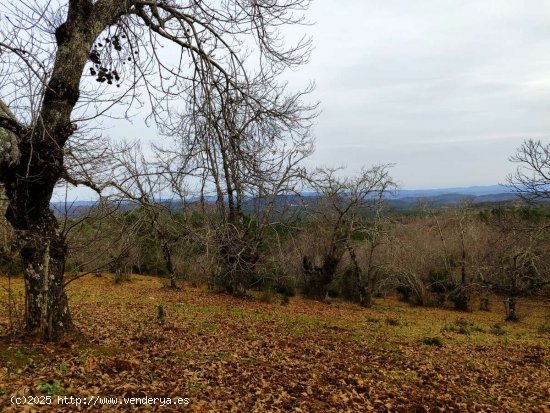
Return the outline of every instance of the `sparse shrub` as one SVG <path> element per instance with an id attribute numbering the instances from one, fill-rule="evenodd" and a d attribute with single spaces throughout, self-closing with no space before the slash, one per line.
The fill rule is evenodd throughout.
<path id="1" fill-rule="evenodd" d="M 464 327 L 469 327 L 473 325 L 473 323 L 469 322 L 466 320 L 462 318 L 458 319 L 457 319 L 454 324 L 457 326 Z"/>
<path id="2" fill-rule="evenodd" d="M 251 216 L 243 213 L 241 216 L 242 221 L 229 221 L 217 228 L 216 235 L 214 242 L 216 254 L 221 270 L 217 275 L 218 279 L 217 282 L 228 293 L 235 296 L 245 298 L 250 298 L 249 290 L 254 286 L 259 286 L 262 282 L 262 276 L 259 272 L 258 262 L 260 258 L 260 254 L 258 240 L 254 235 L 255 231 L 253 221 Z"/>
<path id="3" fill-rule="evenodd" d="M 357 275 L 354 266 L 348 266 L 343 272 L 341 276 L 338 280 L 338 286 L 339 292 L 344 299 L 351 302 L 359 302 L 359 296 L 357 288 Z"/>
<path id="4" fill-rule="evenodd" d="M 327 293 L 328 297 L 335 298 L 341 298 L 342 296 L 341 289 L 338 283 L 334 282 L 330 284 L 327 289 Z"/>
<path id="5" fill-rule="evenodd" d="M 212 282 L 208 285 L 211 286 L 214 291 L 221 292 L 230 292 L 231 288 L 230 281 L 223 269 L 219 269 L 213 273 L 211 278 Z"/>
<path id="6" fill-rule="evenodd" d="M 292 297 L 295 295 L 294 286 L 290 280 L 285 280 L 279 279 L 274 288 L 275 292 L 284 296 L 288 297 Z"/>
<path id="7" fill-rule="evenodd" d="M 399 326 L 401 324 L 399 320 L 395 318 L 386 318 L 385 322 L 386 322 L 387 325 L 394 326 Z"/>
<path id="8" fill-rule="evenodd" d="M 164 323 L 166 315 L 166 313 L 163 306 L 162 305 L 158 305 L 157 308 L 157 322 L 160 324 Z"/>
<path id="9" fill-rule="evenodd" d="M 492 335 L 502 336 L 507 334 L 507 332 L 501 325 L 497 323 L 498 324 L 493 325 L 490 331 Z"/>
<path id="10" fill-rule="evenodd" d="M 400 300 L 408 303 L 414 306 L 424 306 L 426 303 L 426 299 L 425 294 L 418 291 L 410 287 L 406 286 L 398 286 L 396 289 L 400 296 Z"/>
<path id="11" fill-rule="evenodd" d="M 117 268 L 114 274 L 114 282 L 115 284 L 119 284 L 125 282 L 130 282 L 131 280 L 131 272 L 126 268 Z"/>
<path id="12" fill-rule="evenodd" d="M 399 295 L 399 297 L 401 301 L 410 302 L 410 298 L 412 294 L 412 289 L 406 286 L 401 285 L 396 287 L 396 290 Z"/>
<path id="13" fill-rule="evenodd" d="M 428 278 L 430 291 L 435 293 L 440 294 L 444 297 L 445 293 L 455 288 L 455 285 L 450 275 L 448 270 L 444 269 L 432 269 L 429 273 Z"/>
<path id="14" fill-rule="evenodd" d="M 472 330 L 470 326 L 457 326 L 455 330 L 457 333 L 465 335 L 470 335 L 472 332 Z"/>
<path id="15" fill-rule="evenodd" d="M 444 307 L 445 303 L 445 296 L 444 294 L 434 293 L 429 293 L 431 294 L 426 294 L 426 298 L 424 299 L 423 304 L 415 304 L 418 305 L 422 305 L 426 307 L 433 307 L 437 308 Z"/>
<path id="16" fill-rule="evenodd" d="M 270 289 L 266 289 L 260 293 L 259 298 L 258 298 L 260 302 L 268 304 L 272 304 L 275 300 L 276 296 L 274 292 Z"/>
<path id="17" fill-rule="evenodd" d="M 477 325 L 473 325 L 472 327 L 472 331 L 482 333 L 486 332 L 484 331 L 486 330 L 482 327 Z"/>
<path id="18" fill-rule="evenodd" d="M 380 321 L 381 320 L 375 317 L 367 317 L 366 320 L 366 322 L 371 323 L 379 323 Z"/>
<path id="19" fill-rule="evenodd" d="M 150 327 L 151 317 L 147 317 L 143 323 L 139 321 L 132 338 L 132 339 L 137 341 L 143 344 L 151 342 L 151 338 Z"/>
<path id="20" fill-rule="evenodd" d="M 443 342 L 441 338 L 437 337 L 425 337 L 421 339 L 421 343 L 425 345 L 433 346 L 437 347 L 441 347 L 443 346 Z"/>
<path id="21" fill-rule="evenodd" d="M 152 315 L 148 316 L 142 321 L 138 321 L 131 339 L 143 344 L 151 343 L 153 340 L 161 342 L 165 340 L 164 331 L 165 331 L 163 326 L 167 316 L 167 313 L 162 305 L 158 305 L 156 317 Z"/>
<path id="22" fill-rule="evenodd" d="M 462 318 L 457 320 L 452 324 L 446 324 L 441 330 L 445 332 L 453 332 L 459 334 L 468 335 L 472 332 L 472 328 L 474 324 Z"/>
<path id="23" fill-rule="evenodd" d="M 56 380 L 52 382 L 54 383 L 45 383 L 40 385 L 38 389 L 41 393 L 46 394 L 50 396 L 57 395 L 66 395 L 68 394 L 67 390 L 62 387 L 59 380 Z"/>
<path id="24" fill-rule="evenodd" d="M 288 305 L 290 302 L 290 297 L 287 295 L 282 295 L 281 300 L 281 305 Z"/>
<path id="25" fill-rule="evenodd" d="M 440 330 L 443 332 L 451 332 L 459 334 L 468 335 L 474 332 L 478 332 L 482 333 L 486 331 L 482 327 L 477 325 L 462 318 L 455 320 L 455 322 L 451 324 L 447 324 Z"/>
<path id="26" fill-rule="evenodd" d="M 454 303 L 454 308 L 461 311 L 467 311 L 469 308 L 469 297 L 466 290 L 463 288 L 458 288 L 449 295 L 449 300 Z"/>
<path id="27" fill-rule="evenodd" d="M 537 328 L 538 333 L 543 334 L 549 334 L 550 332 L 550 317 L 546 317 L 544 322 Z"/>
<path id="28" fill-rule="evenodd" d="M 0 302 L 0 306 L 4 308 L 1 309 L 8 315 L 9 324 L 10 331 L 21 331 L 24 327 L 25 299 L 22 293 L 13 291 L 10 285 L 6 289 L 7 296 L 5 301 L 2 299 Z"/>

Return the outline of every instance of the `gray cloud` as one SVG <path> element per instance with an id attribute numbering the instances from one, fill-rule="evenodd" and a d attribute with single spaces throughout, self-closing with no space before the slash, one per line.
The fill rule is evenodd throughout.
<path id="1" fill-rule="evenodd" d="M 322 110 L 315 129 L 318 149 L 310 164 L 348 165 L 353 172 L 370 163 L 396 163 L 394 174 L 405 188 L 418 188 L 501 183 L 513 167 L 507 160 L 524 137 L 548 138 L 550 131 L 550 4 L 547 0 L 346 0 L 315 0 L 308 12 L 309 20 L 317 22 L 314 26 L 290 29 L 288 40 L 295 40 L 305 33 L 314 36 L 315 49 L 310 63 L 299 71 L 287 74 L 292 87 L 303 88 L 313 79 L 318 86 L 311 99 L 321 100 Z M 133 125 L 103 121 L 112 136 L 152 140 L 156 138 L 156 128 L 145 128 L 141 120 L 137 119 Z"/>
<path id="2" fill-rule="evenodd" d="M 316 95 L 322 102 L 323 111 L 315 131 L 318 145 L 315 162 L 345 164 L 356 170 L 366 162 L 396 162 L 395 174 L 405 187 L 468 185 L 501 182 L 512 167 L 507 160 L 524 137 L 547 137 L 550 131 L 550 35 L 550 3 L 542 1 L 448 1 L 437 0 L 397 1 L 357 1 L 340 2 L 316 1 L 310 13 L 317 24 L 312 31 L 317 46 L 311 62 L 296 78 L 313 74 L 318 86 Z"/>

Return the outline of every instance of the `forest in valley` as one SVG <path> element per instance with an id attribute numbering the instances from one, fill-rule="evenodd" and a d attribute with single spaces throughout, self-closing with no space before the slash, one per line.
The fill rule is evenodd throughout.
<path id="1" fill-rule="evenodd" d="M 405 196 L 395 163 L 361 161 L 360 167 L 345 166 L 352 153 L 328 166 L 315 159 L 317 122 L 323 115 L 313 82 L 296 89 L 286 76 L 308 65 L 315 40 L 306 36 L 285 42 L 282 28 L 307 28 L 309 0 L 259 1 L 98 0 L 34 1 L 0 5 L 0 408 L 4 411 L 74 411 L 397 412 L 549 412 L 550 404 L 550 143 L 541 138 L 522 138 L 504 160 L 513 172 L 502 172 L 498 191 L 477 196 L 443 190 L 432 196 Z M 121 124 L 132 124 L 137 117 L 145 126 L 130 140 Z M 431 177 L 453 171 L 432 169 Z"/>
<path id="2" fill-rule="evenodd" d="M 392 182 L 386 167 L 376 167 L 355 178 L 338 178 L 333 170 L 320 172 L 314 191 L 303 195 L 282 195 L 253 198 L 243 197 L 242 206 L 230 211 L 225 200 L 219 204 L 211 200 L 197 199 L 190 202 L 157 198 L 153 192 L 135 194 L 130 198 L 125 190 L 119 200 L 96 202 L 58 212 L 67 243 L 66 285 L 83 277 L 110 274 L 114 284 L 131 282 L 133 274 L 159 277 L 167 288 L 204 287 L 213 292 L 222 292 L 246 299 L 258 297 L 269 302 L 281 299 L 285 302 L 297 294 L 323 302 L 338 299 L 370 308 L 375 298 L 394 296 L 414 306 L 450 308 L 462 311 L 490 311 L 492 302 L 499 301 L 492 311 L 500 311 L 505 321 L 520 319 L 517 309 L 523 299 L 545 299 L 548 289 L 550 208 L 546 203 L 530 204 L 518 199 L 514 201 L 476 204 L 466 200 L 457 205 L 437 207 L 421 199 L 407 211 L 395 211 L 383 201 Z M 13 229 L 4 221 L 2 270 L 4 274 L 17 277 L 22 273 L 22 264 L 15 248 Z M 146 186 L 137 182 L 136 186 L 143 190 Z"/>

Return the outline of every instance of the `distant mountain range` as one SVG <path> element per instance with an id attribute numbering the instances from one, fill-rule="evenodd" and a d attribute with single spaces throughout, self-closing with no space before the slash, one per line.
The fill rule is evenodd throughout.
<path id="1" fill-rule="evenodd" d="M 452 194 L 455 195 L 476 196 L 474 197 L 501 194 L 507 194 L 512 196 L 514 195 L 508 187 L 500 185 L 491 185 L 487 186 L 456 187 L 451 188 L 429 189 L 414 189 L 410 190 L 406 189 L 399 189 L 393 192 L 390 198 L 398 199 L 409 198 L 417 198 L 434 197 L 444 195 L 448 195 Z"/>
<path id="2" fill-rule="evenodd" d="M 409 208 L 419 203 L 428 202 L 436 206 L 450 206 L 459 204 L 465 201 L 470 201 L 476 203 L 503 202 L 511 201 L 517 198 L 516 194 L 506 187 L 501 185 L 492 185 L 488 186 L 455 187 L 451 188 L 427 189 L 400 189 L 390 192 L 387 196 L 390 206 L 398 208 Z M 51 203 L 52 210 L 58 215 L 65 215 L 74 216 L 86 211 L 98 202 L 91 200 L 89 201 L 75 201 L 69 202 L 57 201 Z M 301 196 L 308 197 L 317 195 L 311 192 L 304 192 Z M 298 196 L 289 194 L 288 198 L 294 198 Z M 167 198 L 166 203 L 172 202 Z"/>
<path id="3" fill-rule="evenodd" d="M 465 201 L 469 201 L 476 203 L 505 202 L 515 200 L 518 196 L 507 187 L 499 185 L 492 185 L 488 186 L 481 186 L 429 189 L 405 190 L 396 190 L 387 196 L 390 205 L 397 206 L 410 206 L 422 202 L 430 202 L 436 206 L 455 205 L 459 204 Z"/>

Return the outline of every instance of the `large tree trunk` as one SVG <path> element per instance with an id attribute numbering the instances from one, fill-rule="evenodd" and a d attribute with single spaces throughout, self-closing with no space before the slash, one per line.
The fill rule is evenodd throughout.
<path id="1" fill-rule="evenodd" d="M 166 268 L 169 274 L 170 280 L 170 288 L 177 289 L 178 287 L 176 281 L 176 275 L 175 270 L 173 265 L 172 256 L 168 242 L 163 236 L 160 235 L 163 254 L 164 259 Z"/>
<path id="2" fill-rule="evenodd" d="M 513 297 L 506 297 L 504 301 L 506 313 L 506 321 L 517 321 L 518 317 L 516 311 L 517 297 L 511 296 Z"/>
<path id="3" fill-rule="evenodd" d="M 363 307 L 369 308 L 372 307 L 372 290 L 369 285 L 362 285 L 359 291 L 360 305 Z"/>
<path id="4" fill-rule="evenodd" d="M 37 336 L 45 340 L 54 340 L 59 338 L 73 327 L 66 295 L 63 287 L 64 281 L 65 254 L 66 250 L 64 240 L 57 232 L 56 225 L 50 226 L 46 224 L 42 231 L 31 230 L 20 234 L 18 240 L 20 246 L 24 271 L 26 300 L 25 305 L 25 325 L 27 333 Z"/>
<path id="5" fill-rule="evenodd" d="M 347 248 L 353 265 L 353 270 L 355 275 L 356 281 L 356 286 L 358 294 L 359 299 L 359 303 L 361 307 L 372 307 L 372 287 L 370 281 L 370 265 L 366 268 L 367 272 L 364 276 L 360 267 L 357 256 L 353 247 L 349 244 L 347 244 Z"/>
<path id="6" fill-rule="evenodd" d="M 6 218 L 16 231 L 17 243 L 22 260 L 25 283 L 26 302 L 25 323 L 27 333 L 45 340 L 55 340 L 73 327 L 63 287 L 66 250 L 64 237 L 60 233 L 57 220 L 50 209 L 50 201 L 55 185 L 61 176 L 63 165 L 63 150 L 50 139 L 43 139 L 47 132 L 41 128 L 37 128 L 38 132 L 26 136 L 19 146 L 20 156 L 18 164 L 4 172 L 2 177 L 9 203 L 6 213 Z"/>
<path id="7" fill-rule="evenodd" d="M 18 158 L 10 161 L 0 160 L 0 179 L 4 185 L 9 202 L 6 217 L 17 232 L 17 239 L 24 268 L 26 299 L 26 330 L 45 340 L 57 339 L 72 326 L 66 295 L 63 290 L 63 276 L 66 252 L 65 243 L 49 205 L 56 184 L 64 173 L 64 147 L 68 138 L 74 133 L 76 127 L 71 121 L 71 114 L 79 98 L 80 80 L 94 41 L 107 25 L 114 24 L 130 5 L 125 1 L 109 1 L 93 2 L 89 0 L 74 0 L 69 2 L 66 21 L 55 30 L 57 46 L 55 61 L 35 122 L 29 126 L 21 126 L 11 131 L 17 134 Z"/>
<path id="8" fill-rule="evenodd" d="M 32 154 L 22 150 L 21 165 L 27 161 L 29 175 L 35 179 L 23 178 L 22 170 L 11 176 L 6 182 L 5 189 L 10 202 L 6 212 L 6 217 L 16 231 L 18 246 L 22 260 L 25 283 L 26 302 L 25 309 L 25 324 L 27 333 L 45 340 L 55 340 L 72 328 L 72 324 L 63 284 L 66 250 L 64 237 L 60 234 L 57 220 L 48 206 L 59 172 L 62 159 L 47 173 L 32 162 Z M 40 151 L 40 145 L 36 145 Z"/>
<path id="9" fill-rule="evenodd" d="M 333 280 L 340 260 L 339 258 L 329 253 L 326 253 L 323 258 L 323 263 L 322 267 L 315 266 L 311 259 L 307 256 L 303 256 L 302 265 L 302 271 L 306 281 L 306 295 L 307 295 L 320 301 L 326 301 L 329 295 L 328 293 L 329 287 Z"/>

